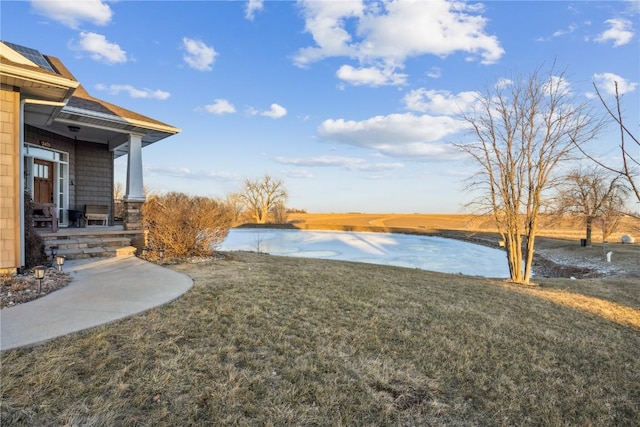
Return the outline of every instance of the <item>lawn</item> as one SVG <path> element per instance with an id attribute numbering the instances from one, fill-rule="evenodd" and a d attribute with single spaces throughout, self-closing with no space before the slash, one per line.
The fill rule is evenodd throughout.
<path id="1" fill-rule="evenodd" d="M 628 292 L 604 294 L 564 288 L 559 278 L 539 288 L 513 287 L 501 281 L 383 266 L 234 252 L 219 260 L 171 266 L 195 279 L 194 288 L 177 301 L 127 320 L 55 340 L 41 346 L 2 352 L 2 425 L 48 426 L 79 425 L 103 426 L 280 425 L 368 426 L 394 425 L 636 425 L 640 415 L 640 325 L 640 311 L 615 298 Z"/>

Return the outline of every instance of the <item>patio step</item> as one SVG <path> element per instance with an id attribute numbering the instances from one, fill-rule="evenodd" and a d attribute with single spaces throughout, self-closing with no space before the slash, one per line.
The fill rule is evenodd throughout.
<path id="1" fill-rule="evenodd" d="M 127 246 L 125 247 L 121 247 L 116 249 L 116 257 L 122 257 L 135 256 L 135 254 L 137 250 L 134 246 Z"/>
<path id="2" fill-rule="evenodd" d="M 82 259 L 96 257 L 105 257 L 128 256 L 135 254 L 135 249 L 131 244 L 131 239 L 127 237 L 114 237 L 108 236 L 102 237 L 90 236 L 86 237 L 80 236 L 61 239 L 45 239 L 45 253 L 51 254 L 51 247 L 58 246 L 57 254 L 64 256 L 68 259 Z"/>

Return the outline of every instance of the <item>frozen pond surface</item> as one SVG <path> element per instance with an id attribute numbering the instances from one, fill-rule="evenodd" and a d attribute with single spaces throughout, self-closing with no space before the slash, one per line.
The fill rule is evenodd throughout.
<path id="1" fill-rule="evenodd" d="M 509 277 L 506 255 L 500 250 L 456 240 L 437 237 L 382 233 L 264 229 L 232 229 L 219 250 L 224 251 L 258 251 L 275 255 L 314 258 L 321 258 L 408 267 L 440 272 L 501 278 Z"/>

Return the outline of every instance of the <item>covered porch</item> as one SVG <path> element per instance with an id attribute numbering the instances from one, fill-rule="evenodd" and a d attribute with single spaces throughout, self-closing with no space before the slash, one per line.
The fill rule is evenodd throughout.
<path id="1" fill-rule="evenodd" d="M 58 58 L 42 55 L 44 64 L 50 64 L 49 70 L 74 83 L 64 94 L 64 98 L 51 100 L 51 88 L 39 86 L 23 87 L 21 92 L 22 106 L 21 171 L 23 191 L 31 195 L 33 202 L 39 205 L 38 218 L 33 218 L 33 224 L 45 226 L 40 231 L 48 242 L 58 240 L 73 240 L 78 235 L 85 240 L 114 238 L 114 234 L 131 239 L 131 244 L 143 245 L 141 208 L 144 201 L 142 148 L 178 133 L 179 129 L 91 96 Z M 121 200 L 114 201 L 114 161 L 124 155 L 127 160 L 126 182 Z M 110 247 L 114 245 L 97 246 L 96 242 L 80 242 L 88 247 Z M 99 253 L 98 249 L 84 253 Z M 57 234 L 57 239 L 48 234 Z"/>
<path id="2" fill-rule="evenodd" d="M 144 201 L 142 148 L 169 135 L 155 130 L 145 129 L 142 124 L 134 124 L 117 116 L 108 116 L 103 112 L 83 108 L 69 106 L 80 103 L 85 107 L 89 104 L 100 104 L 74 95 L 51 122 L 50 117 L 56 107 L 35 103 L 26 103 L 24 107 L 24 134 L 22 148 L 22 164 L 23 188 L 38 206 L 41 222 L 52 221 L 47 218 L 49 205 L 55 206 L 55 216 L 57 220 L 57 228 L 98 225 L 115 225 L 119 219 L 126 230 L 142 229 L 140 209 Z M 114 161 L 124 155 L 127 159 L 127 170 L 124 196 L 119 206 L 114 203 Z M 80 95 L 86 93 L 79 87 Z"/>
<path id="3" fill-rule="evenodd" d="M 0 252 L 0 271 L 15 271 L 26 264 L 25 253 L 25 226 L 30 222 L 69 240 L 63 230 L 72 234 L 84 232 L 70 229 L 80 220 L 99 222 L 103 226 L 118 227 L 114 201 L 114 160 L 122 156 L 127 157 L 127 175 L 123 202 L 121 231 L 131 231 L 133 235 L 140 235 L 142 228 L 141 206 L 144 202 L 142 148 L 180 132 L 177 128 L 91 96 L 59 59 L 42 53 L 34 49 L 1 40 L 0 45 L 2 132 L 0 164 L 0 220 L 3 230 L 3 248 Z M 25 218 L 25 203 L 32 201 L 38 204 L 38 218 Z M 87 211 L 90 205 L 96 208 L 90 216 Z"/>

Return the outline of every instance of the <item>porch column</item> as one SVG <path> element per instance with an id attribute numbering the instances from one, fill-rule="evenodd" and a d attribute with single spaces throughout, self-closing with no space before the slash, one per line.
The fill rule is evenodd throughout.
<path id="1" fill-rule="evenodd" d="M 142 142 L 142 135 L 136 134 L 130 134 L 128 148 L 127 173 L 126 191 L 123 202 L 124 213 L 124 230 L 142 230 L 142 220 L 141 207 L 145 200 L 143 188 Z"/>
<path id="2" fill-rule="evenodd" d="M 134 201 L 145 202 L 145 196 L 143 190 L 143 175 L 142 152 L 142 143 L 141 139 L 142 135 L 134 134 L 130 134 L 129 137 L 127 172 L 126 193 L 124 197 L 124 201 Z"/>

